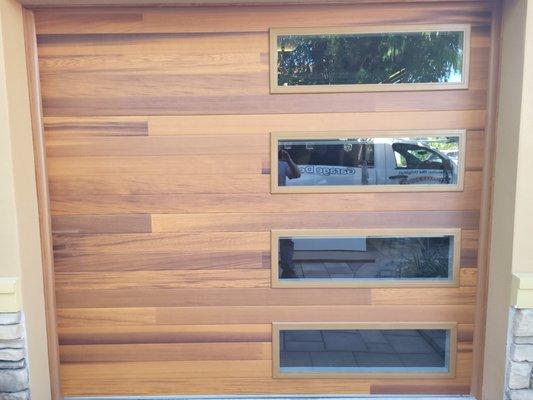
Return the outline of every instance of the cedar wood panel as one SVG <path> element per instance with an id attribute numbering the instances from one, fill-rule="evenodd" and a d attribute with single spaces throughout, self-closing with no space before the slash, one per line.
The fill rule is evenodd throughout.
<path id="1" fill-rule="evenodd" d="M 439 3 L 226 7 L 60 9 L 35 10 L 52 217 L 62 383 L 64 395 L 267 394 L 307 394 L 470 393 L 478 268 L 478 243 L 485 140 L 492 1 Z M 471 54 L 468 90 L 270 95 L 269 90 L 269 27 L 322 27 L 437 23 L 471 25 Z M 307 194 L 272 195 L 269 191 L 269 133 L 273 131 L 321 131 L 332 130 L 466 129 L 466 174 L 462 192 Z M 270 289 L 270 229 L 462 228 L 459 288 Z M 396 322 L 453 322 L 458 324 L 456 376 L 448 379 L 272 379 L 271 322 Z"/>

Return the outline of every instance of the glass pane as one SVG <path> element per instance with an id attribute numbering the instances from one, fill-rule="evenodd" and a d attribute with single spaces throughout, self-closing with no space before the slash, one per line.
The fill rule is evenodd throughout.
<path id="1" fill-rule="evenodd" d="M 393 185 L 454 185 L 458 183 L 459 172 L 463 166 L 459 165 L 460 143 L 459 135 L 451 136 L 416 137 L 393 137 L 330 139 L 322 139 L 278 140 L 278 186 L 342 186 Z"/>
<path id="2" fill-rule="evenodd" d="M 462 75 L 464 31 L 370 33 L 364 34 L 277 34 L 277 65 L 278 86 L 319 85 L 427 83 L 460 83 L 464 80 Z"/>
<path id="3" fill-rule="evenodd" d="M 279 237 L 278 270 L 280 280 L 301 280 L 358 281 L 435 281 L 449 281 L 453 279 L 454 256 L 454 235 L 443 235 L 431 237 L 394 237 L 372 236 L 320 237 Z"/>
<path id="4" fill-rule="evenodd" d="M 443 373 L 449 372 L 450 345 L 450 330 L 444 329 L 345 329 L 312 330 L 280 330 L 280 371 L 288 373 L 303 373 L 307 372 L 332 373 Z"/>

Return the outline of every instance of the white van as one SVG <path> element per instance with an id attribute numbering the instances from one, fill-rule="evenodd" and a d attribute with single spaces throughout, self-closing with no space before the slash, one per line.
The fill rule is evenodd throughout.
<path id="1" fill-rule="evenodd" d="M 362 185 L 415 184 L 456 184 L 458 177 L 458 167 L 455 161 L 450 157 L 420 141 L 395 138 L 375 138 L 363 143 L 355 140 L 282 141 L 279 146 L 289 152 L 293 161 L 297 164 L 301 174 L 301 178 L 287 179 L 286 186 Z"/>

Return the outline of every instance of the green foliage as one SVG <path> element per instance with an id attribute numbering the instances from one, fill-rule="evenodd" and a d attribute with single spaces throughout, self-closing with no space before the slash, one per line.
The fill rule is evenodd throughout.
<path id="1" fill-rule="evenodd" d="M 463 32 L 422 32 L 420 33 L 400 33 L 361 35 L 287 35 L 278 37 L 278 80 L 280 85 L 316 85 L 341 84 L 398 83 L 445 82 L 458 78 L 462 67 L 462 52 Z"/>
<path id="2" fill-rule="evenodd" d="M 448 276 L 450 259 L 449 251 L 449 247 L 443 243 L 437 238 L 433 239 L 416 239 L 417 242 L 415 246 L 416 249 L 410 257 L 402 260 L 399 271 L 402 278 L 444 278 Z"/>

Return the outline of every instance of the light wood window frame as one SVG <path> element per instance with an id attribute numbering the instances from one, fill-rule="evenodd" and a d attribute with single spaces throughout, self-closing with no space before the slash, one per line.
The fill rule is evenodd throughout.
<path id="1" fill-rule="evenodd" d="M 272 194 L 283 193 L 352 193 L 375 192 L 444 192 L 463 191 L 464 187 L 465 164 L 466 158 L 466 129 L 432 129 L 430 130 L 351 131 L 295 132 L 270 132 L 271 143 L 270 154 L 270 169 L 271 173 L 270 184 Z M 444 184 L 428 184 L 406 185 L 395 184 L 387 185 L 382 184 L 368 185 L 292 186 L 278 186 L 278 143 L 282 140 L 321 140 L 347 138 L 367 138 L 422 137 L 441 137 L 443 136 L 457 136 L 459 140 L 458 171 L 457 183 L 448 185 Z"/>
<path id="2" fill-rule="evenodd" d="M 471 36 L 471 28 L 469 24 L 433 24 L 431 25 L 404 25 L 364 27 L 340 27 L 318 28 L 270 28 L 270 94 L 336 93 L 343 92 L 373 92 L 406 91 L 453 90 L 461 90 L 468 89 L 469 80 Z M 445 31 L 463 31 L 463 49 L 462 82 L 456 83 L 411 83 L 389 84 L 370 84 L 306 85 L 278 86 L 278 73 L 277 62 L 278 58 L 277 47 L 278 36 L 287 35 L 361 34 L 386 33 L 447 32 Z"/>
<path id="3" fill-rule="evenodd" d="M 459 287 L 461 248 L 461 228 L 447 229 L 416 229 L 301 229 L 271 230 L 271 288 L 379 288 L 402 287 L 424 288 L 435 287 Z M 357 279 L 350 280 L 346 279 L 341 280 L 325 279 L 279 279 L 279 238 L 284 237 L 310 237 L 327 238 L 357 236 L 358 237 L 371 236 L 388 237 L 439 237 L 445 235 L 454 237 L 453 246 L 452 275 L 449 280 L 434 280 L 430 279 L 420 280 L 413 280 L 407 279 L 403 280 Z"/>
<path id="4" fill-rule="evenodd" d="M 446 379 L 455 378 L 456 374 L 457 354 L 457 322 L 330 322 L 301 322 L 297 323 L 287 322 L 272 322 L 272 364 L 273 378 L 293 379 L 306 378 L 313 378 L 317 379 L 326 378 L 395 379 Z M 293 330 L 363 330 L 361 329 L 374 330 L 430 329 L 442 329 L 450 331 L 449 338 L 449 347 L 448 372 L 355 372 L 324 372 L 320 371 L 312 372 L 282 372 L 280 364 L 280 331 Z"/>

